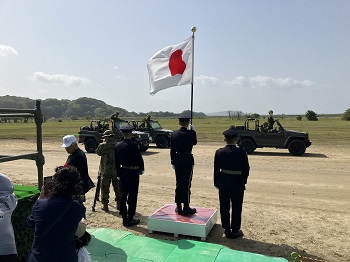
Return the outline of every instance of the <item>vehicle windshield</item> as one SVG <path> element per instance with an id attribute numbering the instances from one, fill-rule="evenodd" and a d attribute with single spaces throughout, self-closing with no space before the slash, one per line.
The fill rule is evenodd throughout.
<path id="1" fill-rule="evenodd" d="M 120 121 L 115 121 L 114 126 L 116 127 L 114 128 L 121 129 L 119 128 L 127 126 L 130 124 L 126 121 L 122 121 L 118 120 Z"/>
<path id="2" fill-rule="evenodd" d="M 153 129 L 162 129 L 161 125 L 157 122 L 151 121 L 150 124 Z"/>

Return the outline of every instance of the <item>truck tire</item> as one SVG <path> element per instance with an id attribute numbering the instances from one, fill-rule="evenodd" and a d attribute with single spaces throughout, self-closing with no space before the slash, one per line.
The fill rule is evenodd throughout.
<path id="1" fill-rule="evenodd" d="M 84 147 L 85 145 L 86 152 L 90 153 L 94 153 L 95 152 L 97 148 L 97 144 L 95 140 L 90 138 L 91 139 L 87 139 L 84 143 Z"/>
<path id="2" fill-rule="evenodd" d="M 166 148 L 168 145 L 168 140 L 167 138 L 163 136 L 160 136 L 156 138 L 156 146 L 159 148 Z"/>
<path id="3" fill-rule="evenodd" d="M 244 139 L 240 141 L 239 146 L 244 149 L 245 149 L 245 152 L 246 150 L 247 154 L 249 154 L 253 153 L 256 148 L 255 144 L 252 140 L 248 139 Z"/>
<path id="4" fill-rule="evenodd" d="M 293 155 L 296 156 L 300 156 L 305 153 L 306 149 L 305 143 L 303 141 L 299 140 L 293 140 L 293 141 L 289 143 L 288 148 L 289 152 Z"/>
<path id="5" fill-rule="evenodd" d="M 148 150 L 149 146 L 150 145 L 144 146 L 146 145 L 141 145 L 140 148 L 141 153 L 142 152 L 146 152 Z"/>

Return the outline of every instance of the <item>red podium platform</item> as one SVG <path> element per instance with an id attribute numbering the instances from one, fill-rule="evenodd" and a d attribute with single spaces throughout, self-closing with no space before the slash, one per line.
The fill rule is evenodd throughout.
<path id="1" fill-rule="evenodd" d="M 205 241 L 208 234 L 215 224 L 217 220 L 217 209 L 203 208 L 196 208 L 197 212 L 196 214 L 184 216 L 178 215 L 175 211 L 176 206 L 172 204 L 167 204 L 162 207 L 156 211 L 149 217 L 147 222 L 149 233 L 153 233 L 153 231 L 173 233 L 176 238 L 179 234 L 199 237 Z"/>

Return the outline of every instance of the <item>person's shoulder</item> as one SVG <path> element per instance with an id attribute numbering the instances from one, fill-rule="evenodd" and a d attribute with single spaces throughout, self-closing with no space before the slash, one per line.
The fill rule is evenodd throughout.
<path id="1" fill-rule="evenodd" d="M 72 205 L 76 208 L 85 213 L 86 211 L 86 207 L 81 203 L 77 201 L 73 201 Z"/>

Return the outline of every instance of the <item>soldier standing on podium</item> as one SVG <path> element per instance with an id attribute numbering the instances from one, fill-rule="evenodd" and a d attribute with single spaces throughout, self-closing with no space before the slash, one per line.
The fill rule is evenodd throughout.
<path id="1" fill-rule="evenodd" d="M 175 202 L 177 206 L 175 211 L 180 215 L 190 215 L 196 213 L 196 209 L 189 206 L 190 201 L 190 197 L 191 191 L 190 191 L 193 172 L 194 159 L 192 154 L 192 150 L 193 146 L 197 144 L 197 140 L 196 133 L 194 126 L 190 125 L 190 118 L 189 114 L 183 114 L 178 117 L 179 121 L 180 129 L 172 133 L 171 138 L 171 145 L 170 152 L 171 164 L 174 170 L 175 168 L 176 181 L 175 198 Z"/>

